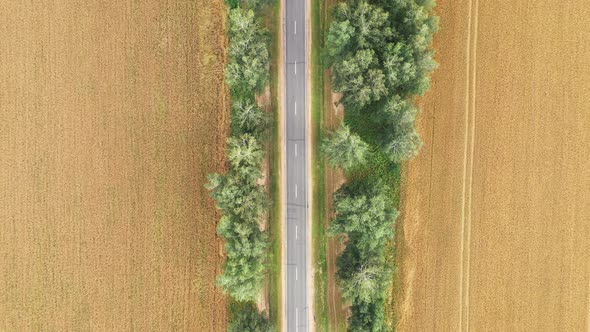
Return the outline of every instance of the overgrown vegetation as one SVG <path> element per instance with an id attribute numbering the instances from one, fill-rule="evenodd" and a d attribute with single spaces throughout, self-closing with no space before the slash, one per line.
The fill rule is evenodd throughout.
<path id="1" fill-rule="evenodd" d="M 412 96 L 421 95 L 429 88 L 429 74 L 437 65 L 432 59 L 434 51 L 429 47 L 433 33 L 437 28 L 437 18 L 431 14 L 433 2 L 429 1 L 404 0 L 382 1 L 350 0 L 337 5 L 333 12 L 334 19 L 328 31 L 327 42 L 328 59 L 333 69 L 332 81 L 335 91 L 343 93 L 342 101 L 347 113 L 355 113 L 357 119 L 362 121 L 355 129 L 366 141 L 385 154 L 392 162 L 400 162 L 414 156 L 421 146 L 421 142 L 415 130 L 414 122 L 417 111 L 411 100 Z M 367 128 L 359 130 L 359 125 Z"/>
<path id="2" fill-rule="evenodd" d="M 228 1 L 230 8 L 228 20 L 229 48 L 225 76 L 231 95 L 231 134 L 227 141 L 227 155 L 229 170 L 224 174 L 211 174 L 207 186 L 223 215 L 217 226 L 217 233 L 224 238 L 226 258 L 222 273 L 217 280 L 217 284 L 236 301 L 232 308 L 232 315 L 229 331 L 272 331 L 272 326 L 264 316 L 256 310 L 254 304 L 263 286 L 268 267 L 270 242 L 267 231 L 261 229 L 261 221 L 266 214 L 269 203 L 266 188 L 261 184 L 263 176 L 261 167 L 266 155 L 265 141 L 268 129 L 269 120 L 266 112 L 257 105 L 255 98 L 268 83 L 270 73 L 269 66 L 268 35 L 252 9 L 258 8 L 261 1 Z"/>
<path id="3" fill-rule="evenodd" d="M 281 311 L 282 295 L 282 234 L 282 228 L 281 207 L 283 203 L 280 193 L 281 179 L 281 167 L 279 158 L 282 145 L 279 135 L 280 120 L 278 116 L 279 68 L 282 57 L 280 57 L 281 33 L 281 4 L 279 0 L 271 0 L 260 6 L 260 16 L 264 18 L 264 23 L 269 32 L 270 40 L 269 46 L 270 62 L 270 78 L 269 82 L 270 92 L 270 130 L 268 143 L 269 175 L 268 181 L 271 204 L 269 211 L 269 232 L 271 244 L 271 260 L 269 269 L 268 288 L 269 301 L 268 306 L 269 310 L 268 314 L 270 323 L 275 327 L 282 326 L 283 315 Z"/>
<path id="4" fill-rule="evenodd" d="M 340 188 L 334 195 L 334 207 L 336 215 L 329 228 L 329 235 L 345 235 L 348 239 L 344 252 L 337 258 L 337 279 L 341 288 L 341 295 L 352 304 L 352 315 L 349 328 L 354 331 L 382 331 L 384 324 L 384 307 L 386 291 L 390 284 L 392 268 L 385 263 L 385 243 L 393 238 L 393 225 L 398 213 L 391 203 L 390 196 L 385 185 L 381 183 L 374 183 L 363 179 L 352 181 Z"/>
<path id="5" fill-rule="evenodd" d="M 324 38 L 326 19 L 323 8 L 328 4 L 323 0 L 311 0 L 311 21 L 312 27 L 311 50 L 312 94 L 311 98 L 312 134 L 312 141 L 310 155 L 312 167 L 313 193 L 312 226 L 311 230 L 314 274 L 314 314 L 316 329 L 320 331 L 329 331 L 327 299 L 327 271 L 326 230 L 324 226 L 325 218 L 324 174 L 325 170 L 319 142 L 321 142 L 324 134 L 321 130 L 321 122 L 325 115 L 324 76 L 324 57 L 321 56 L 324 48 Z"/>
<path id="6" fill-rule="evenodd" d="M 413 101 L 414 97 L 423 94 L 429 87 L 429 75 L 436 66 L 430 46 L 433 34 L 437 28 L 437 18 L 431 13 L 435 1 L 423 0 L 350 0 L 339 3 L 333 10 L 333 17 L 326 39 L 326 61 L 332 68 L 333 89 L 341 94 L 345 112 L 344 124 L 324 140 L 322 146 L 330 165 L 345 169 L 348 182 L 334 194 L 335 217 L 329 228 L 329 235 L 339 235 L 347 246 L 337 260 L 337 279 L 344 299 L 351 304 L 352 314 L 349 320 L 349 331 L 385 331 L 384 303 L 394 267 L 386 260 L 386 248 L 393 238 L 395 220 L 399 214 L 391 202 L 396 183 L 391 179 L 399 174 L 399 163 L 416 155 L 422 144 L 415 128 L 415 121 L 418 110 Z"/>
<path id="7" fill-rule="evenodd" d="M 267 318 L 257 310 L 255 306 L 251 303 L 232 304 L 231 311 L 231 321 L 228 327 L 228 332 L 242 332 L 246 331 L 251 332 L 273 332 L 277 330 L 272 326 Z"/>
<path id="8" fill-rule="evenodd" d="M 334 167 L 341 167 L 346 170 L 350 170 L 356 167 L 361 167 L 366 164 L 369 149 L 369 145 L 361 139 L 359 135 L 351 132 L 348 126 L 343 125 L 334 131 L 329 139 L 323 141 L 321 147 L 322 151 L 327 157 L 329 164 Z"/>

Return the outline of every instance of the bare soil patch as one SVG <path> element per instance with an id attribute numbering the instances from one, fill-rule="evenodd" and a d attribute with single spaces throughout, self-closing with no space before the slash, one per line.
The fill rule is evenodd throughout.
<path id="1" fill-rule="evenodd" d="M 335 237 L 327 236 L 326 246 L 327 286 L 328 316 L 330 329 L 337 331 L 342 331 L 346 329 L 346 324 L 349 311 L 349 307 L 343 300 L 341 296 L 339 287 L 336 280 L 336 275 L 337 271 L 336 260 L 338 256 L 344 249 L 344 245 Z M 324 185 L 325 194 L 324 199 L 324 206 L 326 218 L 324 223 L 327 230 L 330 222 L 335 216 L 333 206 L 333 194 L 344 184 L 346 180 L 342 170 L 331 168 L 325 160 Z M 324 80 L 324 92 L 325 96 L 330 96 L 326 100 L 325 110 L 322 128 L 328 131 L 335 130 L 343 120 L 344 116 L 344 108 L 339 102 L 341 95 L 332 92 L 330 80 Z M 326 78 L 331 76 L 331 72 L 327 69 L 324 74 Z"/>
<path id="2" fill-rule="evenodd" d="M 402 202 L 403 232 L 399 233 L 401 280 L 401 294 L 397 306 L 400 330 L 420 331 L 429 330 L 580 331 L 588 328 L 590 305 L 590 211 L 587 207 L 590 197 L 590 101 L 587 88 L 590 83 L 590 23 L 587 19 L 590 11 L 587 1 L 519 3 L 519 2 L 466 1 L 440 2 L 437 11 L 441 19 L 441 29 L 434 39 L 440 68 L 434 73 L 432 88 L 422 100 L 424 111 L 421 115 L 420 127 L 425 146 L 418 157 L 405 166 Z"/>
<path id="3" fill-rule="evenodd" d="M 94 1 L 72 0 L 44 2 L 9 1 L 0 5 L 0 77 L 0 272 L 0 330 L 15 331 L 37 330 L 154 331 L 190 330 L 197 331 L 224 331 L 226 326 L 226 299 L 213 284 L 222 263 L 222 246 L 214 231 L 218 215 L 204 185 L 207 173 L 223 170 L 224 144 L 227 128 L 227 92 L 223 82 L 223 64 L 225 60 L 224 1 Z"/>

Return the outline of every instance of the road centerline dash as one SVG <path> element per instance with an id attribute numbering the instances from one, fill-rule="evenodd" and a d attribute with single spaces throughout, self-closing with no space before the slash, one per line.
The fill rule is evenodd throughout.
<path id="1" fill-rule="evenodd" d="M 286 332 L 311 332 L 315 331 L 310 309 L 311 289 L 310 248 L 309 227 L 309 214 L 310 198 L 308 194 L 309 186 L 309 162 L 307 155 L 310 134 L 308 89 L 309 73 L 307 65 L 309 61 L 308 32 L 309 32 L 308 1 L 298 0 L 286 0 L 281 2 L 284 6 L 284 13 L 282 34 L 285 50 L 283 58 L 284 95 L 283 106 L 285 108 L 283 125 L 287 132 L 283 141 L 285 152 L 285 190 L 288 212 L 283 218 L 285 233 L 286 260 L 283 264 L 284 276 L 284 304 L 285 308 L 282 312 L 284 324 L 282 330 Z"/>

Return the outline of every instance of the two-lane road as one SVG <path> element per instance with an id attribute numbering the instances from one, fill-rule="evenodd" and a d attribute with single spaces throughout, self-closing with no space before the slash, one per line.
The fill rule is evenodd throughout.
<path id="1" fill-rule="evenodd" d="M 284 28 L 286 49 L 285 58 L 285 81 L 286 161 L 287 168 L 286 175 L 287 210 L 286 223 L 287 263 L 286 270 L 286 315 L 288 331 L 304 332 L 309 330 L 308 314 L 307 281 L 307 208 L 307 175 L 306 126 L 307 108 L 306 93 L 307 89 L 306 74 L 306 0 L 285 0 L 285 15 Z"/>

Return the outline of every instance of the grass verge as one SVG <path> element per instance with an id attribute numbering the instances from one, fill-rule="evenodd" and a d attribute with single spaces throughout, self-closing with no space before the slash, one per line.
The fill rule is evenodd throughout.
<path id="1" fill-rule="evenodd" d="M 282 142 L 279 139 L 279 132 L 280 120 L 278 114 L 279 99 L 278 97 L 280 49 L 280 0 L 273 0 L 263 10 L 264 21 L 270 35 L 270 45 L 269 49 L 271 58 L 270 95 L 270 100 L 272 119 L 272 124 L 270 127 L 268 151 L 269 163 L 269 194 L 272 204 L 269 210 L 269 232 L 272 243 L 268 285 L 269 287 L 269 319 L 272 324 L 277 327 L 282 327 L 282 316 L 280 310 L 282 300 L 281 255 L 282 246 L 281 231 L 281 198 L 280 194 L 281 186 L 281 182 L 280 151 Z"/>
<path id="2" fill-rule="evenodd" d="M 318 143 L 322 140 L 322 132 L 321 127 L 325 104 L 324 85 L 324 65 L 322 57 L 324 42 L 325 23 L 322 15 L 326 4 L 324 0 L 311 0 L 311 29 L 312 33 L 311 50 L 311 63 L 312 93 L 311 97 L 312 137 L 310 156 L 312 165 L 313 193 L 314 208 L 312 212 L 312 232 L 313 262 L 315 271 L 314 280 L 314 311 L 316 329 L 320 331 L 327 331 L 329 327 L 327 299 L 327 290 L 326 231 L 324 222 L 326 218 L 324 205 L 325 201 L 324 165 Z"/>

